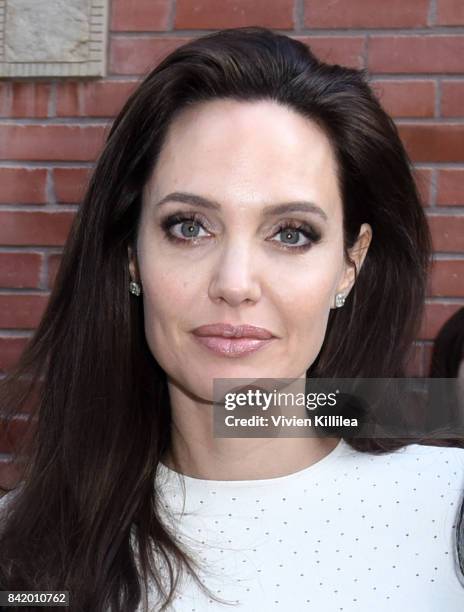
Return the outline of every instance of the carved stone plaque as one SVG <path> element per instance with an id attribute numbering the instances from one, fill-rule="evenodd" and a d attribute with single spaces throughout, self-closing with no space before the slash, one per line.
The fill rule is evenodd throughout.
<path id="1" fill-rule="evenodd" d="M 105 76 L 106 70 L 106 47 L 108 8 L 108 0 L 0 0 L 0 77 L 17 77 L 68 76 L 72 77 Z"/>

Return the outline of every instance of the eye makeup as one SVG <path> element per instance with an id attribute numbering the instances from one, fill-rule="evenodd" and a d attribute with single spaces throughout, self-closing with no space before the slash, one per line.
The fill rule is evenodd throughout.
<path id="1" fill-rule="evenodd" d="M 171 214 L 161 219 L 160 226 L 166 238 L 171 242 L 182 246 L 193 247 L 197 245 L 208 237 L 206 236 L 198 236 L 193 233 L 196 226 L 209 231 L 207 220 L 200 214 L 196 212 L 187 212 L 186 211 Z M 294 235 L 300 233 L 308 241 L 303 244 L 285 243 L 274 240 L 270 242 L 276 242 L 278 248 L 282 248 L 288 252 L 291 251 L 302 252 L 306 251 L 321 240 L 321 233 L 309 223 L 292 219 L 281 220 L 273 231 L 272 237 L 279 233 L 282 234 L 286 232 L 287 237 Z M 177 225 L 181 225 L 188 222 L 188 226 L 190 234 L 182 238 L 172 232 L 172 228 Z"/>

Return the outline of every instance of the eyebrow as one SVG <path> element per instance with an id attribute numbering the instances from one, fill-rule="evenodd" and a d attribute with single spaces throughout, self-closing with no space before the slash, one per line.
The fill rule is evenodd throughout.
<path id="1" fill-rule="evenodd" d="M 300 211 L 313 213 L 319 215 L 326 223 L 328 220 L 326 213 L 318 206 L 312 202 L 306 201 L 293 201 L 289 202 L 265 206 L 263 211 L 266 216 L 272 215 L 283 214 Z M 218 202 L 199 195 L 183 192 L 172 192 L 163 197 L 155 206 L 158 208 L 169 201 L 176 201 L 180 203 L 189 204 L 209 209 L 220 210 L 221 206 Z"/>

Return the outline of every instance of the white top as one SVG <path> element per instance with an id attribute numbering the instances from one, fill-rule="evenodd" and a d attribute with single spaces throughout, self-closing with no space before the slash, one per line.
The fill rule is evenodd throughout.
<path id="1" fill-rule="evenodd" d="M 394 452 L 381 455 L 357 452 L 342 440 L 331 453 L 310 467 L 286 476 L 261 480 L 227 481 L 206 480 L 185 476 L 186 502 L 183 514 L 179 474 L 160 463 L 157 479 L 163 492 L 165 512 L 174 517 L 171 524 L 181 543 L 188 544 L 209 567 L 210 574 L 200 573 L 200 577 L 215 594 L 240 604 L 236 606 L 224 606 L 208 598 L 188 576 L 170 609 L 174 612 L 204 612 L 235 609 L 241 612 L 303 611 L 346 612 L 356 611 L 461 612 L 464 608 L 464 579 L 460 582 L 454 540 L 458 511 L 464 486 L 464 449 L 411 445 Z"/>
<path id="2" fill-rule="evenodd" d="M 199 576 L 215 594 L 240 604 L 227 607 L 209 599 L 187 575 L 169 611 L 176 612 L 200 612 L 236 610 L 240 612 L 305 612 L 309 610 L 320 612 L 387 612 L 403 610 L 410 612 L 462 612 L 464 608 L 464 580 L 460 581 L 454 542 L 457 517 L 464 485 L 464 449 L 411 445 L 394 452 L 381 455 L 357 452 L 341 439 L 337 447 L 323 459 L 307 468 L 286 476 L 261 480 L 227 481 L 205 480 L 184 476 L 186 491 L 185 507 L 182 513 L 182 491 L 178 474 L 161 463 L 159 467 L 157 481 L 163 495 L 165 519 L 181 543 L 187 544 L 207 566 Z M 156 611 L 152 591 L 149 602 Z"/>

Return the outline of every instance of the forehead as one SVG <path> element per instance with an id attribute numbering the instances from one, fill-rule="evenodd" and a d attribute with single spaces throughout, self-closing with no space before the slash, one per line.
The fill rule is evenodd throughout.
<path id="1" fill-rule="evenodd" d="M 226 99 L 200 103 L 183 111 L 171 122 L 155 168 L 145 190 L 151 199 L 160 199 L 167 193 L 174 190 L 191 191 L 235 206 L 238 202 L 249 203 L 255 199 L 261 202 L 283 201 L 293 199 L 311 199 L 329 211 L 334 207 L 340 206 L 335 157 L 328 138 L 317 124 L 293 110 L 273 101 L 244 102 Z"/>

